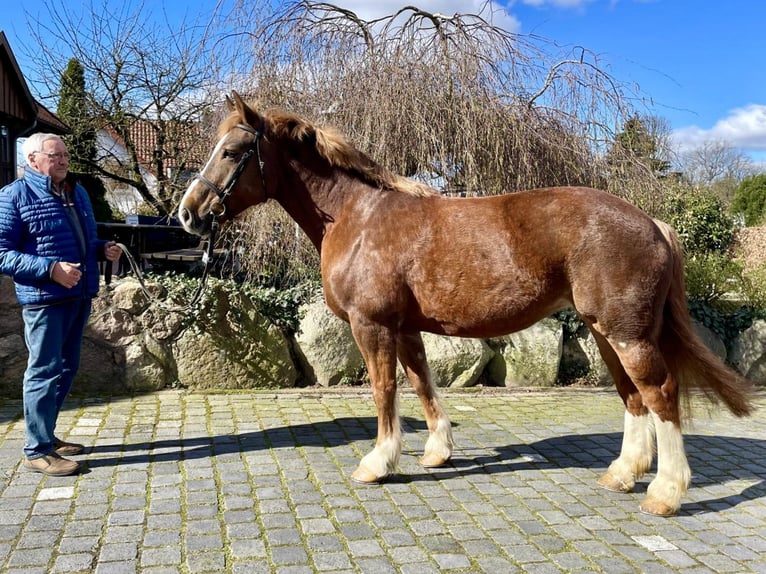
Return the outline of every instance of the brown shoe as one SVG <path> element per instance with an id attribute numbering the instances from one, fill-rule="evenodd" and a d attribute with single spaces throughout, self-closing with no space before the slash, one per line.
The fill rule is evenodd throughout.
<path id="1" fill-rule="evenodd" d="M 41 473 L 50 476 L 67 476 L 77 473 L 80 469 L 80 463 L 63 458 L 55 452 L 49 454 L 35 459 L 26 459 L 23 464 L 24 468 L 28 471 Z"/>
<path id="2" fill-rule="evenodd" d="M 56 453 L 62 456 L 71 456 L 75 455 L 80 454 L 84 451 L 84 445 L 76 443 L 67 442 L 60 439 L 54 437 L 54 449 Z"/>

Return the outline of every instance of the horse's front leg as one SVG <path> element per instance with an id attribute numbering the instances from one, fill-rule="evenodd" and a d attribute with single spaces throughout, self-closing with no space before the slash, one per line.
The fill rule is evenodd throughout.
<path id="1" fill-rule="evenodd" d="M 421 465 L 428 468 L 442 466 L 451 458 L 454 446 L 451 425 L 447 414 L 442 407 L 432 379 L 428 365 L 422 338 L 420 332 L 410 334 L 400 334 L 397 340 L 397 353 L 405 373 L 416 392 L 423 407 L 429 434 L 425 447 L 424 455 L 420 461 Z"/>
<path id="2" fill-rule="evenodd" d="M 396 362 L 396 337 L 391 329 L 364 319 L 351 319 L 352 332 L 366 364 L 372 387 L 372 391 L 377 411 L 378 428 L 375 448 L 363 458 L 351 477 L 353 481 L 361 483 L 372 483 L 379 482 L 396 471 L 402 449 L 401 428 L 398 411 L 395 374 Z"/>

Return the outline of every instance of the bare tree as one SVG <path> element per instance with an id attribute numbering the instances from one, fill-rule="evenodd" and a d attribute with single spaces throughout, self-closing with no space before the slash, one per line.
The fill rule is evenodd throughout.
<path id="1" fill-rule="evenodd" d="M 279 10 L 264 17 L 259 4 L 241 2 L 238 9 L 242 52 L 251 52 L 253 65 L 241 88 L 268 104 L 287 107 L 338 127 L 365 151 L 392 170 L 412 176 L 429 176 L 444 189 L 469 194 L 491 194 L 544 185 L 602 183 L 598 156 L 612 140 L 615 127 L 632 111 L 631 92 L 605 72 L 596 55 L 581 47 L 565 51 L 544 38 L 514 34 L 492 24 L 491 4 L 477 14 L 440 15 L 409 6 L 382 18 L 367 21 L 350 11 L 329 3 L 302 0 L 283 3 Z"/>
<path id="2" fill-rule="evenodd" d="M 710 185 L 714 182 L 723 178 L 731 178 L 740 181 L 752 173 L 753 168 L 752 161 L 740 150 L 734 147 L 730 143 L 723 140 L 707 140 L 698 147 L 684 153 L 681 157 L 681 165 L 686 177 L 694 184 Z"/>
<path id="3" fill-rule="evenodd" d="M 594 53 L 582 47 L 563 49 L 545 38 L 515 34 L 493 24 L 492 4 L 488 3 L 476 14 L 443 15 L 408 6 L 381 18 L 366 20 L 352 11 L 330 3 L 293 0 L 270 9 L 266 2 L 239 2 L 230 21 L 231 37 L 240 41 L 239 60 L 251 59 L 233 86 L 266 107 L 281 106 L 343 131 L 358 147 L 392 171 L 427 181 L 447 194 L 489 195 L 549 185 L 581 185 L 608 186 L 606 156 L 617 131 L 642 103 L 635 90 L 616 81 Z M 268 218 L 247 218 L 240 238 L 254 248 L 246 251 L 254 269 L 271 259 L 262 243 L 247 240 L 250 234 L 273 237 L 273 228 L 286 230 L 279 253 L 294 253 L 298 246 L 289 224 L 271 219 L 277 215 L 270 211 Z M 641 176 L 648 182 L 634 185 L 643 192 L 659 185 L 656 175 L 644 169 Z M 616 192 L 630 198 L 631 190 L 614 185 Z"/>
<path id="4" fill-rule="evenodd" d="M 729 207 L 732 203 L 736 189 L 741 181 L 756 171 L 752 161 L 747 155 L 724 140 L 707 140 L 697 147 L 686 152 L 679 157 L 679 164 L 684 176 L 692 185 L 708 187 Z"/>
<path id="5" fill-rule="evenodd" d="M 37 90 L 45 100 L 58 93 L 58 82 L 69 59 L 73 57 L 82 65 L 88 96 L 88 128 L 101 134 L 97 158 L 78 158 L 94 172 L 106 178 L 111 186 L 131 186 L 160 214 L 171 213 L 189 171 L 195 171 L 207 150 L 206 140 L 200 132 L 200 120 L 210 110 L 211 94 L 220 82 L 211 43 L 216 37 L 209 22 L 184 23 L 179 28 L 141 5 L 135 8 L 102 0 L 101 6 L 90 5 L 90 11 L 78 20 L 58 2 L 44 0 L 46 18 L 28 23 L 31 38 L 36 42 L 39 84 Z"/>

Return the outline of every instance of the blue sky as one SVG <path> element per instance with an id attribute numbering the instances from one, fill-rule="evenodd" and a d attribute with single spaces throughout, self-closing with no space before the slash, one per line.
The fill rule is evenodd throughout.
<path id="1" fill-rule="evenodd" d="M 506 0 L 491 3 L 496 12 L 495 22 L 513 31 L 546 37 L 562 45 L 580 45 L 598 54 L 613 76 L 622 82 L 638 84 L 642 94 L 651 99 L 650 112 L 667 119 L 678 148 L 693 147 L 707 140 L 723 140 L 761 161 L 766 159 L 766 38 L 762 25 L 766 20 L 766 3 L 759 0 Z M 25 34 L 27 16 L 37 20 L 45 16 L 47 4 L 73 12 L 89 12 L 89 1 L 44 2 L 12 2 L 3 7 L 3 22 L 0 26 L 6 33 L 22 68 L 32 68 L 21 55 L 19 46 L 28 44 Z M 482 0 L 337 0 L 334 4 L 353 10 L 364 19 L 388 14 L 405 5 L 415 5 L 425 10 L 450 15 L 457 12 L 477 12 L 488 3 Z M 214 0 L 154 0 L 150 8 L 161 16 L 164 11 L 170 20 L 211 12 L 218 2 Z M 124 0 L 130 4 L 141 0 Z"/>

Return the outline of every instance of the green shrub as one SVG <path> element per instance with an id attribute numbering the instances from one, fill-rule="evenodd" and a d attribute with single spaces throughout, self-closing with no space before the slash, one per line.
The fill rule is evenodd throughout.
<path id="1" fill-rule="evenodd" d="M 746 274 L 742 266 L 727 255 L 718 253 L 709 253 L 688 258 L 686 262 L 686 283 L 690 314 L 699 322 L 717 334 L 728 348 L 739 333 L 750 326 L 754 319 L 765 316 L 766 304 L 766 267 L 762 268 L 760 275 L 753 273 Z"/>
<path id="2" fill-rule="evenodd" d="M 727 294 L 742 292 L 743 271 L 742 266 L 725 254 L 713 252 L 709 252 L 687 256 L 686 261 L 686 287 L 688 298 L 710 304 L 720 303 Z"/>
<path id="3" fill-rule="evenodd" d="M 750 306 L 754 309 L 761 315 L 766 315 L 766 262 L 761 264 L 745 272 L 743 277 L 742 288 L 743 293 Z"/>
<path id="4" fill-rule="evenodd" d="M 760 174 L 745 178 L 739 185 L 735 191 L 734 197 L 731 208 L 732 212 L 744 216 L 745 223 L 748 227 L 758 225 L 763 221 L 766 208 L 766 174 Z"/>
<path id="5" fill-rule="evenodd" d="M 678 187 L 669 192 L 666 198 L 663 217 L 676 231 L 680 238 L 687 254 L 698 254 L 710 252 L 724 253 L 731 245 L 735 236 L 733 220 L 726 210 L 721 199 L 708 190 L 700 190 Z"/>

